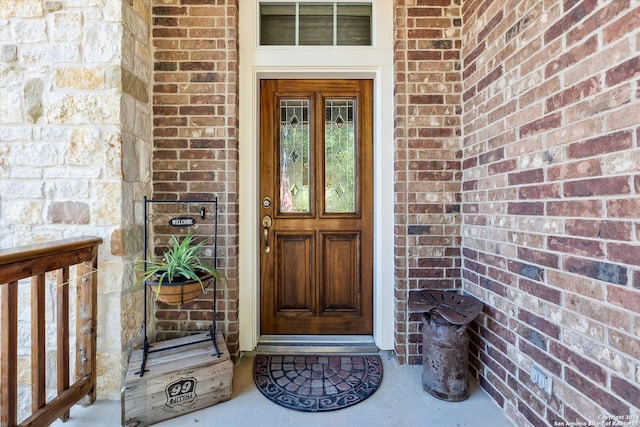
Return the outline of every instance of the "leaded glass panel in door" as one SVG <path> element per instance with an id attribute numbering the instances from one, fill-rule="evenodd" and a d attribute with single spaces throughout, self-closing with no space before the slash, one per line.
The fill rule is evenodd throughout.
<path id="1" fill-rule="evenodd" d="M 280 105 L 280 213 L 308 213 L 310 209 L 310 168 L 309 164 L 310 156 L 309 107 L 309 100 L 281 99 Z"/>
<path id="2" fill-rule="evenodd" d="M 325 104 L 325 213 L 352 213 L 356 211 L 356 138 L 354 118 L 355 103 L 354 99 L 326 99 Z"/>

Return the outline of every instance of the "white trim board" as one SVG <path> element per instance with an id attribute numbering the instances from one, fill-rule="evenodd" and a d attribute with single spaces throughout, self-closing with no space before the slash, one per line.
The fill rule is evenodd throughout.
<path id="1" fill-rule="evenodd" d="M 258 0 L 240 0 L 239 139 L 239 317 L 240 351 L 253 351 L 259 343 L 259 227 L 259 80 L 267 78 L 365 78 L 374 80 L 374 338 L 379 349 L 390 350 L 394 348 L 394 257 L 393 244 L 394 200 L 393 173 L 394 169 L 393 108 L 393 9 L 391 0 L 374 0 L 374 46 L 360 47 L 317 47 L 265 48 L 257 46 L 257 22 Z"/>

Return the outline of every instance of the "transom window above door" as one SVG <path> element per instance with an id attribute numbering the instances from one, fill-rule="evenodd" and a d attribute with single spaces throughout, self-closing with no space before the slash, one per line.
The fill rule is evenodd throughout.
<path id="1" fill-rule="evenodd" d="M 285 1 L 271 2 L 260 2 L 260 46 L 371 46 L 371 39 L 372 3 L 354 2 L 289 2 Z"/>

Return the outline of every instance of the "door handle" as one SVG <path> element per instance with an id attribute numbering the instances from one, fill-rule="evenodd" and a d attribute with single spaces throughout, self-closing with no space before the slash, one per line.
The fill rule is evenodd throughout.
<path id="1" fill-rule="evenodd" d="M 269 230 L 272 224 L 272 220 L 271 216 L 267 215 L 265 215 L 262 219 L 263 232 L 264 240 L 264 252 L 268 254 L 271 250 L 271 248 L 269 244 Z"/>

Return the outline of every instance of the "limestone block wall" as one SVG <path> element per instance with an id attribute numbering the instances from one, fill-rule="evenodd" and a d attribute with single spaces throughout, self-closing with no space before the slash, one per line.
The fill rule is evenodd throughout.
<path id="1" fill-rule="evenodd" d="M 138 240 L 133 238 L 140 226 L 135 201 L 148 192 L 150 178 L 151 122 L 149 83 L 151 76 L 151 57 L 149 45 L 150 5 L 143 0 L 80 2 L 33 0 L 10 0 L 0 2 L 0 41 L 2 48 L 0 67 L 0 233 L 0 246 L 4 248 L 83 235 L 100 236 L 105 240 L 99 251 L 98 316 L 98 393 L 100 397 L 119 398 L 126 348 L 136 336 L 140 324 L 132 307 L 138 305 L 140 296 L 128 291 L 131 281 L 130 260 L 139 250 Z M 29 343 L 26 334 L 21 336 L 21 368 L 28 368 Z M 19 316 L 22 328 L 28 330 L 29 304 L 25 303 Z M 27 388 L 31 379 L 21 374 L 21 383 Z"/>
<path id="2" fill-rule="evenodd" d="M 395 351 L 400 363 L 421 363 L 421 320 L 419 315 L 408 315 L 406 303 L 411 289 L 447 289 L 460 288 L 460 262 L 461 149 L 462 81 L 460 55 L 462 27 L 460 0 L 438 0 L 428 1 L 408 0 L 395 3 L 395 133 L 396 147 L 395 170 L 395 259 L 396 270 Z"/>
<path id="3" fill-rule="evenodd" d="M 637 1 L 509 1 L 473 0 L 464 2 L 462 46 L 464 99 L 463 129 L 463 288 L 481 298 L 486 305 L 473 341 L 473 366 L 477 379 L 518 425 L 595 425 L 608 415 L 638 415 L 640 410 L 640 189 L 640 6 Z M 552 376 L 552 390 L 550 395 L 532 382 L 529 369 L 535 364 Z"/>
<path id="4" fill-rule="evenodd" d="M 143 220 L 142 201 L 144 196 L 150 196 L 152 192 L 151 175 L 153 143 L 151 94 L 153 75 L 153 64 L 151 40 L 151 0 L 124 0 L 122 4 L 122 52 L 120 89 L 122 94 L 120 112 L 121 134 L 121 146 L 120 150 L 121 168 L 120 174 L 122 197 L 119 208 L 122 216 L 119 228 L 114 229 L 110 236 L 110 248 L 111 254 L 122 258 L 122 279 L 114 280 L 113 306 L 120 309 L 120 324 L 119 333 L 113 343 L 112 354 L 119 354 L 122 371 L 119 377 L 110 374 L 103 379 L 112 381 L 108 389 L 119 391 L 123 382 L 122 378 L 128 366 L 128 359 L 133 346 L 141 344 L 141 325 L 143 318 L 143 291 L 142 287 L 131 289 L 134 262 L 142 258 L 143 240 L 142 232 Z M 111 328 L 111 318 L 107 315 L 98 322 L 106 329 Z M 152 332 L 154 325 L 150 324 L 147 329 Z"/>

